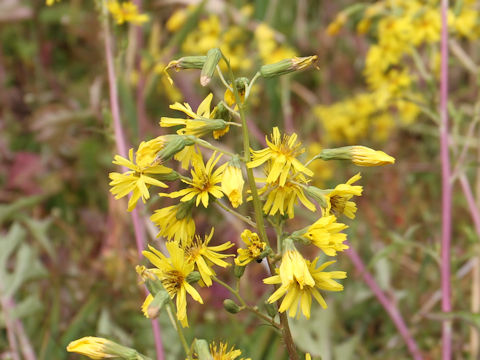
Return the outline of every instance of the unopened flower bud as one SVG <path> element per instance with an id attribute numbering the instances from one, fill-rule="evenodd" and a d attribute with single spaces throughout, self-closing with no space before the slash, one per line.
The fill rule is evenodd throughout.
<path id="1" fill-rule="evenodd" d="M 243 275 L 245 271 L 245 266 L 236 265 L 235 263 L 234 268 L 234 276 L 238 278 L 241 278 Z"/>
<path id="2" fill-rule="evenodd" d="M 269 302 L 264 302 L 264 306 L 266 311 L 269 316 L 273 318 L 274 317 L 277 315 L 277 308 L 275 304 L 267 303 Z"/>
<path id="3" fill-rule="evenodd" d="M 176 220 L 181 220 L 188 216 L 189 217 L 191 217 L 192 210 L 195 203 L 195 199 L 192 199 L 192 200 L 181 202 L 177 205 Z"/>
<path id="4" fill-rule="evenodd" d="M 168 293 L 165 289 L 163 289 L 157 293 L 154 297 L 152 301 L 148 304 L 146 311 L 147 318 L 153 319 L 154 318 L 158 317 L 159 314 L 162 308 L 169 302 L 170 298 L 169 294 Z"/>
<path id="5" fill-rule="evenodd" d="M 325 196 L 328 192 L 324 190 L 318 188 L 314 186 L 306 186 L 305 189 L 306 194 L 317 202 L 322 208 L 326 208 L 328 206 L 328 202 L 326 196 Z"/>
<path id="6" fill-rule="evenodd" d="M 201 278 L 201 276 L 199 272 L 197 271 L 192 271 L 191 273 L 187 275 L 186 280 L 189 284 L 198 282 Z"/>
<path id="7" fill-rule="evenodd" d="M 182 150 L 187 146 L 193 145 L 195 142 L 195 137 L 188 135 L 166 135 L 167 140 L 163 148 L 158 152 L 156 157 L 156 161 L 160 161 L 163 162 L 168 160 L 172 158 L 176 154 Z"/>
<path id="8" fill-rule="evenodd" d="M 236 155 L 228 164 L 224 171 L 221 184 L 222 190 L 228 197 L 233 207 L 236 208 L 243 203 L 243 189 L 245 181 L 244 181 L 241 168 L 241 163 L 238 157 Z"/>
<path id="9" fill-rule="evenodd" d="M 210 49 L 207 53 L 206 60 L 202 68 L 200 82 L 202 86 L 206 86 L 211 80 L 218 64 L 222 56 L 220 49 L 216 48 Z"/>
<path id="10" fill-rule="evenodd" d="M 96 337 L 83 337 L 83 338 L 70 342 L 67 347 L 67 351 L 77 353 L 91 358 L 92 359 L 118 358 L 123 359 L 140 359 L 145 358 L 134 349 L 126 347 L 104 338 Z"/>
<path id="11" fill-rule="evenodd" d="M 394 163 L 395 159 L 382 151 L 374 150 L 364 146 L 355 145 L 357 146 L 347 146 L 338 148 L 322 150 L 320 154 L 315 157 L 324 160 L 349 160 L 359 166 L 380 166 Z"/>
<path id="12" fill-rule="evenodd" d="M 223 305 L 226 311 L 227 311 L 230 313 L 234 314 L 238 313 L 241 309 L 240 308 L 233 300 L 229 299 L 225 299 L 223 303 Z"/>
<path id="13" fill-rule="evenodd" d="M 210 351 L 209 346 L 207 341 L 203 339 L 196 339 L 194 344 L 195 352 L 197 355 L 199 360 L 213 360 L 213 358 Z"/>
<path id="14" fill-rule="evenodd" d="M 302 57 L 296 57 L 282 60 L 273 64 L 263 65 L 260 70 L 261 75 L 265 78 L 275 77 L 287 74 L 292 72 L 299 71 L 303 70 L 311 66 L 315 66 L 318 58 L 315 54 L 314 56 Z"/>

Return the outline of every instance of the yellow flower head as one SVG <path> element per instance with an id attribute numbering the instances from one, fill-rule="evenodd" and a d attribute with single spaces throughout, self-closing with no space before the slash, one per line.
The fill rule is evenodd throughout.
<path id="1" fill-rule="evenodd" d="M 279 309 L 280 313 L 288 310 L 289 317 L 295 317 L 299 306 L 305 318 L 310 318 L 312 295 L 325 310 L 327 305 L 324 299 L 318 290 L 337 291 L 342 291 L 344 287 L 333 279 L 342 279 L 346 278 L 346 272 L 342 271 L 323 272 L 325 268 L 336 261 L 326 262 L 317 268 L 318 256 L 313 262 L 306 260 L 306 267 L 310 277 L 313 279 L 313 284 L 303 284 L 297 278 L 289 279 L 282 278 L 282 269 L 279 270 L 279 274 L 262 280 L 267 284 L 282 284 L 269 298 L 267 302 L 272 303 L 278 300 L 285 295 Z"/>
<path id="2" fill-rule="evenodd" d="M 395 159 L 382 151 L 374 150 L 364 146 L 352 146 L 351 149 L 352 162 L 359 166 L 380 166 L 395 163 Z"/>
<path id="3" fill-rule="evenodd" d="M 297 173 L 297 174 L 289 176 L 283 186 L 279 185 L 279 181 L 272 184 L 267 183 L 263 188 L 259 189 L 259 195 L 267 194 L 267 198 L 263 208 L 264 213 L 268 215 L 274 215 L 278 212 L 283 215 L 288 215 L 289 219 L 294 217 L 294 206 L 299 200 L 303 205 L 311 211 L 315 211 L 316 209 L 314 204 L 308 200 L 304 193 L 302 184 L 308 184 L 302 173 Z"/>
<path id="4" fill-rule="evenodd" d="M 245 183 L 240 166 L 240 163 L 238 159 L 232 159 L 228 164 L 224 171 L 221 184 L 222 190 L 229 199 L 233 207 L 236 208 L 243 203 L 243 188 Z"/>
<path id="5" fill-rule="evenodd" d="M 357 209 L 356 204 L 349 200 L 354 196 L 361 196 L 364 187 L 357 185 L 351 185 L 355 182 L 361 179 L 361 175 L 357 174 L 351 178 L 344 184 L 340 184 L 338 185 L 326 195 L 328 205 L 324 212 L 326 216 L 332 212 L 338 215 L 343 214 L 351 219 L 355 218 L 355 213 Z"/>
<path id="6" fill-rule="evenodd" d="M 314 286 L 314 280 L 311 275 L 308 269 L 307 263 L 303 256 L 297 251 L 292 242 L 287 242 L 288 240 L 284 243 L 287 250 L 283 253 L 281 264 L 279 268 L 279 275 L 281 279 L 282 283 L 287 283 L 294 282 L 298 284 L 302 288 L 305 286 Z"/>
<path id="7" fill-rule="evenodd" d="M 241 248 L 237 249 L 238 255 L 234 260 L 236 265 L 240 266 L 244 266 L 253 261 L 257 259 L 265 249 L 267 244 L 265 242 L 261 241 L 257 233 L 252 232 L 247 229 L 242 232 L 241 237 L 246 246 L 245 250 Z"/>
<path id="8" fill-rule="evenodd" d="M 348 245 L 343 244 L 347 237 L 344 233 L 340 232 L 348 227 L 348 226 L 344 224 L 336 222 L 336 218 L 333 214 L 329 216 L 324 216 L 311 225 L 303 236 L 309 239 L 312 243 L 314 245 L 320 248 L 327 256 L 336 256 L 337 251 L 342 251 L 349 248 Z"/>
<path id="9" fill-rule="evenodd" d="M 227 242 L 221 245 L 215 246 L 208 246 L 214 232 L 214 228 L 212 228 L 210 234 L 203 239 L 197 235 L 189 246 L 185 248 L 185 254 L 188 262 L 195 263 L 204 283 L 208 286 L 212 285 L 211 277 L 215 275 L 215 273 L 212 268 L 212 264 L 223 267 L 224 268 L 230 265 L 222 259 L 235 255 L 231 254 L 221 254 L 220 251 L 224 251 L 232 247 L 234 244 L 230 242 Z"/>
<path id="10" fill-rule="evenodd" d="M 241 355 L 241 351 L 237 349 L 235 349 L 233 345 L 228 351 L 228 345 L 229 344 L 220 342 L 218 345 L 214 342 L 210 345 L 210 351 L 213 358 L 213 360 L 234 360 L 240 356 Z"/>
<path id="11" fill-rule="evenodd" d="M 201 202 L 205 208 L 208 207 L 210 194 L 215 198 L 219 198 L 223 197 L 221 187 L 217 184 L 221 182 L 226 163 L 214 170 L 214 168 L 221 156 L 216 157 L 216 152 L 214 152 L 212 156 L 205 165 L 201 157 L 194 158 L 193 169 L 191 170 L 192 180 L 181 180 L 185 183 L 189 184 L 191 187 L 178 191 L 167 194 L 167 193 L 158 194 L 161 196 L 165 196 L 173 198 L 182 197 L 180 201 L 184 202 L 189 201 L 196 198 L 196 206 L 198 206 Z"/>
<path id="12" fill-rule="evenodd" d="M 137 160 L 140 160 L 140 164 L 133 161 L 133 149 L 130 149 L 128 160 L 118 155 L 115 156 L 113 163 L 128 168 L 129 170 L 122 174 L 115 172 L 110 173 L 109 176 L 112 181 L 108 184 L 112 187 L 110 191 L 114 194 L 116 199 L 122 198 L 131 192 L 133 192 L 128 203 L 128 211 L 132 211 L 135 207 L 137 202 L 141 197 L 143 202 L 150 198 L 150 194 L 148 189 L 151 185 L 165 188 L 169 187 L 164 183 L 154 178 L 153 176 L 163 174 L 168 174 L 172 172 L 171 169 L 161 165 L 148 165 L 137 157 Z"/>
<path id="13" fill-rule="evenodd" d="M 166 246 L 171 258 L 168 258 L 159 251 L 149 245 L 149 251 L 143 251 L 142 253 L 157 269 L 150 270 L 157 276 L 172 299 L 176 296 L 177 317 L 184 327 L 188 325 L 186 309 L 186 295 L 187 291 L 191 295 L 193 299 L 202 304 L 204 303 L 200 295 L 187 281 L 187 277 L 194 269 L 194 264 L 187 261 L 184 250 L 178 246 L 175 242 L 167 242 Z"/>
<path id="14" fill-rule="evenodd" d="M 171 206 L 156 210 L 155 212 L 150 218 L 153 223 L 159 227 L 159 234 L 156 236 L 161 236 L 165 237 L 169 240 L 174 239 L 174 241 L 184 246 L 190 245 L 195 233 L 195 223 L 192 217 L 191 211 L 193 206 L 193 201 L 189 202 L 182 202 L 176 205 Z"/>
<path id="15" fill-rule="evenodd" d="M 229 128 L 228 123 L 221 119 L 215 119 L 216 109 L 212 113 L 210 109 L 213 96 L 211 92 L 202 102 L 199 106 L 196 113 L 192 109 L 188 103 L 181 104 L 177 102 L 169 107 L 172 109 L 177 110 L 182 112 L 189 116 L 191 119 L 174 118 L 166 117 L 162 117 L 160 121 L 160 126 L 164 127 L 183 126 L 177 133 L 189 135 L 193 135 L 200 137 L 213 132 L 213 137 L 217 139 L 221 136 L 228 132 Z"/>
<path id="16" fill-rule="evenodd" d="M 109 0 L 107 6 L 109 11 L 115 19 L 118 25 L 120 25 L 126 22 L 129 22 L 136 25 L 141 25 L 149 20 L 148 15 L 144 14 L 139 14 L 137 6 L 130 1 L 122 2 L 121 4 L 116 0 Z"/>
<path id="17" fill-rule="evenodd" d="M 104 338 L 96 337 L 83 337 L 83 338 L 70 342 L 66 351 L 80 354 L 96 360 L 110 358 L 137 358 L 139 355 L 136 350 L 126 347 Z"/>
<path id="18" fill-rule="evenodd" d="M 347 15 L 344 13 L 340 12 L 336 17 L 333 22 L 330 23 L 327 28 L 326 31 L 328 35 L 333 36 L 337 35 L 348 19 Z"/>
<path id="19" fill-rule="evenodd" d="M 268 147 L 258 151 L 252 151 L 252 161 L 246 165 L 250 168 L 257 167 L 268 161 L 270 162 L 270 171 L 266 180 L 267 183 L 274 183 L 278 180 L 279 181 L 278 186 L 284 186 L 290 172 L 295 173 L 300 172 L 308 176 L 312 176 L 313 172 L 304 166 L 296 157 L 304 152 L 306 149 L 300 148 L 302 143 L 297 143 L 297 136 L 294 132 L 291 136 L 285 135 L 281 137 L 278 127 L 274 127 L 270 142 L 267 137 L 266 140 Z"/>

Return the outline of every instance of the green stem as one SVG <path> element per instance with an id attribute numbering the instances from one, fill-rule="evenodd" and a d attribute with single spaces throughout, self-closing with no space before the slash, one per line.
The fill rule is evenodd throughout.
<path id="1" fill-rule="evenodd" d="M 248 181 L 252 196 L 257 226 L 257 231 L 259 231 L 260 238 L 270 246 L 265 227 L 262 208 L 258 194 L 255 180 L 252 169 L 247 166 L 248 161 L 250 161 L 250 156 L 249 133 L 245 115 L 244 106 L 242 102 L 236 86 L 233 86 L 235 100 L 238 106 L 243 127 L 242 127 L 244 147 L 244 156 Z M 290 331 L 286 314 L 284 313 L 279 313 L 283 336 L 286 345 L 290 360 L 298 360 L 298 354 Z M 224 60 L 228 67 L 230 80 L 232 84 L 235 84 L 235 78 L 228 59 L 222 54 Z M 271 275 L 275 275 L 275 270 L 267 256 L 267 261 Z"/>
<path id="2" fill-rule="evenodd" d="M 215 146 L 204 140 L 197 138 L 195 141 L 195 143 L 202 147 L 207 148 L 212 150 L 217 151 L 223 154 L 227 155 L 231 157 L 235 157 L 237 155 L 230 152 L 222 149 Z"/>
<path id="3" fill-rule="evenodd" d="M 231 209 L 218 200 L 217 199 L 216 203 L 219 207 L 226 211 L 230 213 L 239 219 L 243 221 L 252 227 L 257 228 L 257 225 L 253 221 L 234 210 L 232 209 Z"/>
<path id="4" fill-rule="evenodd" d="M 191 358 L 190 353 L 190 348 L 183 333 L 181 324 L 177 317 L 175 313 L 175 307 L 171 299 L 169 305 L 170 306 L 170 310 L 171 314 L 170 319 L 172 322 L 172 324 L 176 330 L 183 347 L 188 360 L 192 359 Z"/>
<path id="5" fill-rule="evenodd" d="M 252 90 L 253 85 L 257 79 L 261 76 L 260 72 L 257 72 L 250 82 L 248 86 L 247 87 L 245 94 L 245 103 L 248 99 L 250 94 L 251 88 Z"/>

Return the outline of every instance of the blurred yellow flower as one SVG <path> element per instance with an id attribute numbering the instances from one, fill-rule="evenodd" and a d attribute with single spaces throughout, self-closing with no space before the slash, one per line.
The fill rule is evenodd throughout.
<path id="1" fill-rule="evenodd" d="M 129 22 L 136 25 L 140 25 L 148 21 L 149 19 L 148 15 L 144 14 L 139 14 L 137 6 L 130 1 L 120 3 L 116 0 L 108 0 L 107 7 L 109 11 L 115 19 L 118 25 L 120 25 L 126 22 Z"/>

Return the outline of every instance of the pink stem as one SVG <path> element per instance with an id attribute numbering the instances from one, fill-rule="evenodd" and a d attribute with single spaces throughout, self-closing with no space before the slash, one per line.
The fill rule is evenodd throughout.
<path id="1" fill-rule="evenodd" d="M 110 102 L 114 128 L 116 144 L 118 152 L 122 157 L 127 157 L 127 146 L 120 116 L 120 109 L 118 101 L 117 81 L 114 68 L 112 48 L 111 40 L 111 36 L 108 24 L 108 18 L 105 21 L 105 49 L 107 64 L 110 98 Z M 131 213 L 135 236 L 138 255 L 140 259 L 146 242 L 144 225 L 141 220 L 139 215 L 138 208 L 135 208 Z M 151 320 L 157 354 L 157 360 L 165 360 L 160 328 L 158 322 L 154 319 Z"/>
<path id="2" fill-rule="evenodd" d="M 441 277 L 442 309 L 443 312 L 450 312 L 452 308 L 451 300 L 450 265 L 451 225 L 451 205 L 452 195 L 451 174 L 448 143 L 448 114 L 447 110 L 448 92 L 448 27 L 447 22 L 448 0 L 442 0 L 441 5 L 441 17 L 442 21 L 441 36 L 441 67 L 440 90 L 440 108 L 439 110 L 441 119 L 440 130 L 440 151 L 442 171 L 442 229 L 441 252 Z M 451 321 L 444 321 L 442 325 L 442 360 L 450 360 L 452 353 L 452 346 Z"/>
<path id="3" fill-rule="evenodd" d="M 365 265 L 355 250 L 350 243 L 346 242 L 350 248 L 344 252 L 346 252 L 356 269 L 358 273 L 362 276 L 364 280 L 388 314 L 405 342 L 414 360 L 422 360 L 422 355 L 415 341 L 405 323 L 399 311 L 392 302 L 382 291 L 373 277 L 367 270 Z"/>

